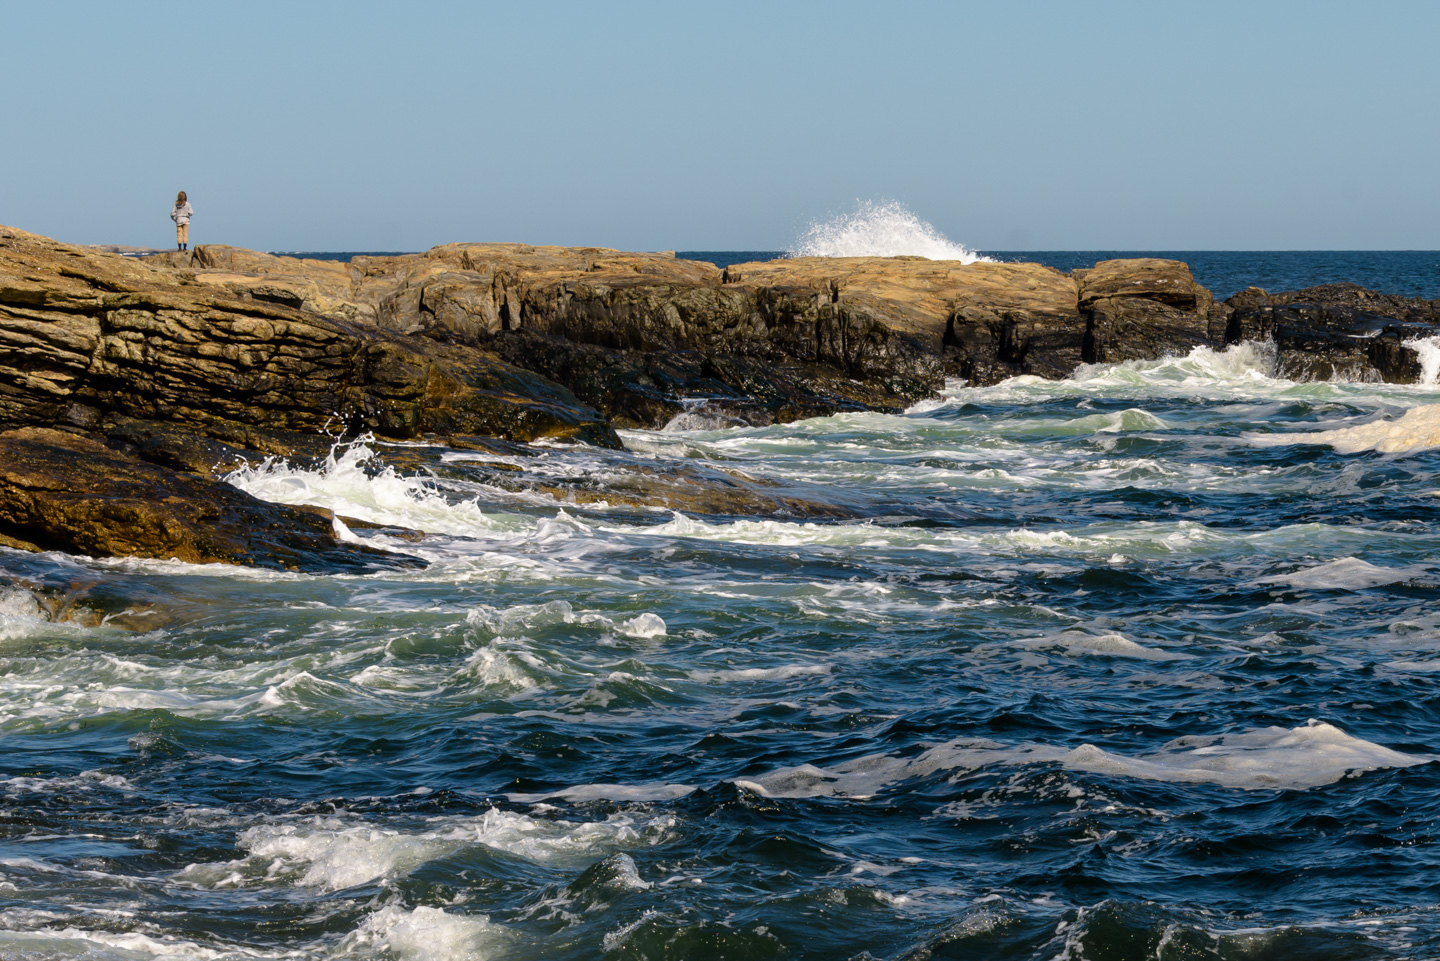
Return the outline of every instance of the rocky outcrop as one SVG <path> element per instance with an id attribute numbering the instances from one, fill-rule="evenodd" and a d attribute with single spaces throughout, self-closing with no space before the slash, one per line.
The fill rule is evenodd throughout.
<path id="1" fill-rule="evenodd" d="M 841 303 L 829 288 L 728 284 L 713 266 L 652 254 L 512 245 L 450 245 L 416 256 L 361 258 L 351 265 L 288 258 L 214 245 L 136 260 L 0 227 L 0 429 L 61 428 L 44 436 L 12 434 L 0 451 L 0 465 L 15 472 L 0 490 L 0 535 L 9 546 L 317 569 L 343 568 L 350 546 L 332 544 L 327 519 L 268 508 L 213 479 L 254 454 L 320 455 L 336 434 L 366 430 L 391 439 L 489 437 L 515 443 L 550 437 L 619 446 L 606 414 L 622 425 L 659 426 L 677 415 L 723 422 L 766 423 L 851 409 L 895 408 L 934 391 L 942 377 L 937 357 L 917 338 L 887 326 L 883 302 Z M 702 475 L 674 478 L 635 466 L 632 492 L 614 495 L 622 502 L 720 512 L 828 514 L 825 504 L 767 486 L 763 479 Z M 552 491 L 581 501 L 594 495 L 582 485 Z M 301 539 L 291 544 L 277 533 L 284 526 Z"/>
<path id="2" fill-rule="evenodd" d="M 0 545 L 31 550 L 57 550 L 91 556 L 134 556 L 202 563 L 219 562 L 293 570 L 352 572 L 423 564 L 416 559 L 338 540 L 332 520 L 310 511 L 263 502 L 230 485 L 166 469 L 117 453 L 98 441 L 55 430 L 28 428 L 0 434 Z"/>
<path id="3" fill-rule="evenodd" d="M 435 248 L 419 258 L 360 258 L 355 266 L 367 308 L 381 326 L 449 341 L 482 343 L 508 361 L 562 383 L 621 427 L 659 427 L 700 400 L 744 423 L 762 424 L 847 410 L 897 409 L 934 392 L 944 378 L 936 356 L 913 331 L 900 324 L 896 306 L 840 302 L 826 283 L 733 283 L 712 265 L 675 259 L 672 254 L 633 254 L 594 248 L 533 247 L 513 244 L 464 244 Z"/>
<path id="4" fill-rule="evenodd" d="M 564 385 L 619 427 L 659 427 L 700 400 L 742 423 L 763 424 L 848 410 L 901 408 L 938 390 L 944 376 L 936 353 L 945 305 L 937 300 L 918 315 L 884 290 L 877 296 L 837 297 L 829 281 L 794 277 L 747 283 L 732 279 L 708 264 L 657 254 L 506 244 L 452 244 L 404 257 L 357 257 L 348 267 L 213 246 L 148 258 L 185 279 L 254 303 L 282 306 L 365 325 L 393 335 L 488 352 L 505 362 Z M 884 274 L 884 260 L 876 260 L 876 277 Z"/>
<path id="5" fill-rule="evenodd" d="M 400 438 L 438 431 L 499 434 L 519 440 L 557 436 L 618 445 L 610 426 L 562 387 L 499 359 L 491 352 L 386 330 L 367 323 L 354 300 L 344 300 L 337 266 L 198 247 L 188 264 L 221 263 L 214 273 L 161 266 L 67 246 L 7 228 L 0 228 L 0 427 L 61 424 L 88 431 L 104 430 L 116 416 L 179 424 L 203 434 L 229 440 L 248 430 L 283 431 L 312 435 L 346 425 Z"/>
<path id="6" fill-rule="evenodd" d="M 1275 342 L 1278 375 L 1293 380 L 1341 380 L 1367 382 L 1416 383 L 1423 376 L 1418 352 L 1404 342 L 1440 334 L 1440 302 L 1382 294 L 1351 284 L 1331 284 L 1273 295 L 1259 288 L 1249 288 L 1226 301 L 1232 310 L 1227 324 L 1226 343 L 1252 340 Z"/>
<path id="7" fill-rule="evenodd" d="M 789 285 L 830 292 L 833 300 L 880 316 L 890 329 L 909 333 L 944 359 L 944 372 L 982 386 L 1019 374 L 1063 378 L 1081 364 L 1153 358 L 1201 344 L 1224 345 L 1226 311 L 1194 280 L 1184 263 L 1160 260 L 1107 261 L 1069 275 L 1036 264 L 935 262 L 917 258 L 808 258 L 728 267 L 726 281 L 740 285 Z"/>
<path id="8" fill-rule="evenodd" d="M 1083 363 L 1105 363 L 1156 358 L 1204 344 L 1219 346 L 1223 343 L 1223 309 L 1217 312 L 1209 292 L 1195 282 L 1186 265 L 1173 261 L 1148 259 L 1101 262 L 1091 269 L 1075 270 L 1067 278 L 1069 288 L 1048 277 L 1044 306 L 1011 306 L 1003 289 L 956 304 L 947 328 L 947 370 L 980 386 L 1019 374 L 1056 378 L 1066 376 Z"/>
<path id="9" fill-rule="evenodd" d="M 1413 381 L 1421 375 L 1418 354 L 1405 341 L 1434 332 L 1437 304 L 1379 295 L 1346 284 L 1277 295 L 1251 289 L 1219 305 L 1180 262 L 1161 260 L 1108 261 L 1067 274 L 1034 264 L 945 262 L 913 258 L 802 258 L 717 268 L 665 254 L 505 244 L 449 244 L 414 256 L 358 257 L 350 264 L 282 257 L 214 244 L 138 259 L 65 244 L 0 226 L 0 429 L 60 428 L 65 435 L 12 435 L 0 448 L 0 544 L 307 567 L 372 563 L 333 542 L 326 518 L 274 517 L 214 479 L 254 454 L 323 455 L 334 436 L 366 430 L 395 441 L 425 437 L 476 450 L 552 438 L 620 448 L 616 427 L 756 425 L 852 410 L 897 410 L 934 393 L 948 374 L 982 386 L 1018 374 L 1063 378 L 1082 364 L 1144 359 L 1255 339 L 1274 340 L 1283 376 Z M 609 503 L 720 513 L 827 515 L 825 500 L 753 478 L 691 470 L 666 473 L 635 463 L 601 493 L 582 477 L 560 482 L 508 468 L 485 482 L 582 504 L 601 496 Z M 77 466 L 82 454 L 114 470 L 119 488 Z M 305 536 L 292 544 L 276 533 L 286 523 Z M 174 514 L 143 505 L 179 504 Z M 266 535 L 241 538 L 247 525 Z M 186 513 L 205 523 L 184 527 Z"/>
<path id="10" fill-rule="evenodd" d="M 1086 342 L 1082 353 L 1086 363 L 1108 363 L 1155 359 L 1167 354 L 1184 353 L 1197 346 L 1222 346 L 1228 309 L 1215 307 L 1211 293 L 1195 282 L 1187 266 L 1181 262 L 1153 259 L 1099 262 L 1094 268 L 1071 272 L 1078 284 L 1078 307 L 1086 322 Z"/>

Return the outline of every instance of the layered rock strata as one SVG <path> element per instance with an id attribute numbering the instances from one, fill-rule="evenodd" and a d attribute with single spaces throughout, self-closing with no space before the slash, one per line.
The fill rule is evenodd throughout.
<path id="1" fill-rule="evenodd" d="M 89 431 L 104 430 L 116 416 L 174 423 L 229 442 L 249 443 L 258 431 L 313 435 L 349 422 L 394 437 L 414 437 L 426 432 L 500 433 L 521 441 L 553 435 L 612 445 L 618 443 L 608 425 L 562 387 L 501 361 L 491 353 L 386 329 L 368 321 L 349 294 L 348 273 L 336 265 L 196 248 L 191 267 L 220 261 L 220 270 L 174 269 L 68 246 L 8 228 L 0 228 L 0 427 L 66 425 Z M 243 274 L 234 272 L 237 258 L 249 269 Z"/>

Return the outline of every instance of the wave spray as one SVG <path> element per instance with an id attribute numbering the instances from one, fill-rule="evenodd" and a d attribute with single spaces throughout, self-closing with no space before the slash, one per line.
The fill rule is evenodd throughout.
<path id="1" fill-rule="evenodd" d="M 790 257 L 866 257 L 919 256 L 934 260 L 949 260 L 971 263 L 991 260 L 959 244 L 953 243 L 930 224 L 895 200 L 859 201 L 854 212 L 827 220 L 812 222 L 800 239 L 786 254 Z"/>

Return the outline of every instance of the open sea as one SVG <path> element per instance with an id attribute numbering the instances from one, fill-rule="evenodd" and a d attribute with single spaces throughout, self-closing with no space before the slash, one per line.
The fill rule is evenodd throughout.
<path id="1" fill-rule="evenodd" d="M 11 959 L 615 959 L 1036 959 L 1070 961 L 1437 958 L 1440 944 L 1440 345 L 1421 341 L 1429 384 L 1292 383 L 1273 376 L 1273 358 L 1255 346 L 1083 369 L 1064 382 L 1023 377 L 978 390 L 958 383 L 900 415 L 851 414 L 763 428 L 714 429 L 692 416 L 665 430 L 623 432 L 626 452 L 549 445 L 512 464 L 601 490 L 628 469 L 664 472 L 697 463 L 770 480 L 777 491 L 843 506 L 855 519 L 690 515 L 516 493 L 492 482 L 504 457 L 442 448 L 434 475 L 383 469 L 384 442 L 339 447 L 322 463 L 257 462 L 230 481 L 266 500 L 318 505 L 383 526 L 354 536 L 430 560 L 428 569 L 365 576 L 281 574 L 220 566 L 0 552 L 0 957 Z M 1180 253 L 1220 298 L 1254 283 L 1274 291 L 1346 279 L 1391 293 L 1440 297 L 1440 253 Z M 52 622 L 23 585 L 75 594 L 77 618 Z M 1079 267 L 1110 252 L 999 254 Z M 431 532 L 413 545 L 385 526 Z"/>

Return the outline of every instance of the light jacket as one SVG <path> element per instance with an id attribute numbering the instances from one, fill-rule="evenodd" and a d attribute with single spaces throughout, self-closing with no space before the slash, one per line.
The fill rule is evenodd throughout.
<path id="1" fill-rule="evenodd" d="M 182 204 L 178 202 L 172 210 L 170 215 L 172 220 L 179 224 L 188 224 L 193 214 L 193 210 L 188 201 Z"/>

